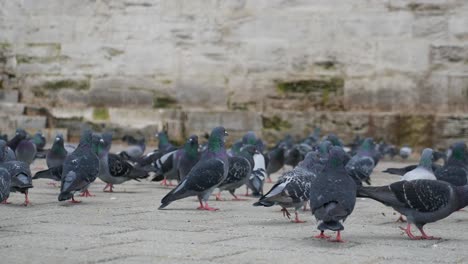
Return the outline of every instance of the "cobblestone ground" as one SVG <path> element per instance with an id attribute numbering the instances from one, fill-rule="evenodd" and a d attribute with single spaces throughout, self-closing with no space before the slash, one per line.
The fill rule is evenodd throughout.
<path id="1" fill-rule="evenodd" d="M 347 243 L 340 244 L 314 239 L 313 235 L 317 235 L 316 224 L 309 211 L 301 213 L 301 217 L 308 223 L 296 224 L 283 217 L 278 207 L 262 208 L 250 206 L 256 200 L 250 197 L 248 201 L 211 201 L 211 205 L 222 209 L 217 212 L 207 212 L 194 210 L 198 205 L 194 197 L 174 202 L 165 210 L 157 210 L 160 200 L 170 189 L 148 181 L 128 182 L 115 188 L 115 193 L 102 193 L 104 184 L 98 180 L 89 188 L 96 197 L 82 198 L 82 204 L 73 204 L 56 201 L 59 189 L 48 185 L 48 180 L 36 180 L 30 194 L 32 206 L 22 207 L 23 196 L 15 193 L 10 196 L 12 204 L 0 206 L 0 263 L 298 263 L 468 263 L 467 239 L 468 227 L 468 212 L 458 212 L 443 220 L 426 226 L 428 234 L 444 237 L 438 241 L 410 241 L 397 227 L 404 224 L 394 222 L 398 216 L 391 209 L 371 200 L 359 199 L 353 214 L 346 221 L 343 236 Z M 379 173 L 385 167 L 406 165 L 401 163 L 387 161 L 379 164 L 373 176 L 373 184 L 380 185 L 392 182 L 399 178 Z M 44 162 L 40 161 L 33 165 L 34 170 L 45 167 Z M 224 198 L 231 198 L 228 193 L 223 193 Z M 266 183 L 266 190 L 273 186 Z M 242 188 L 238 193 L 244 193 Z"/>

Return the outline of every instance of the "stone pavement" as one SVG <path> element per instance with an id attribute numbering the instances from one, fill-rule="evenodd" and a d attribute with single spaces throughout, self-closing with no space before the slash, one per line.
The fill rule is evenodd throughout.
<path id="1" fill-rule="evenodd" d="M 295 224 L 285 219 L 279 211 L 279 207 L 261 208 L 250 206 L 256 200 L 251 198 L 247 201 L 212 201 L 210 205 L 222 208 L 217 212 L 196 211 L 197 204 L 195 197 L 174 202 L 165 210 L 157 210 L 160 200 L 170 189 L 148 181 L 128 182 L 115 188 L 116 193 L 102 193 L 103 183 L 98 181 L 89 188 L 96 197 L 82 198 L 82 204 L 59 203 L 56 198 L 60 189 L 47 185 L 48 180 L 37 180 L 30 194 L 32 205 L 26 208 L 21 205 L 24 196 L 12 193 L 10 200 L 13 204 L 0 206 L 0 263 L 205 263 L 410 263 L 468 263 L 467 240 L 465 236 L 468 232 L 468 212 L 458 212 L 437 223 L 426 225 L 427 232 L 431 235 L 444 237 L 438 241 L 410 241 L 398 228 L 399 224 L 394 223 L 398 216 L 390 209 L 372 200 L 359 200 L 353 213 L 346 222 L 343 237 L 348 243 L 340 244 L 318 240 L 311 237 L 317 234 L 316 224 L 309 211 L 300 213 L 302 218 L 308 222 L 304 224 Z M 381 162 L 373 176 L 373 184 L 378 185 L 388 183 L 399 178 L 378 173 L 385 167 L 405 165 L 397 162 Z M 34 165 L 35 169 L 43 167 L 45 163 L 41 161 Z M 230 198 L 228 193 L 223 193 L 224 198 Z M 272 184 L 266 184 L 267 191 Z M 237 193 L 244 193 L 243 188 Z"/>

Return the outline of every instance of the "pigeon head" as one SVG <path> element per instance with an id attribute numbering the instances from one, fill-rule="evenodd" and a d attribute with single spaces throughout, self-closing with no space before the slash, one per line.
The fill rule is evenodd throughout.
<path id="1" fill-rule="evenodd" d="M 158 147 L 159 149 L 164 148 L 162 147 L 166 145 L 169 144 L 169 139 L 166 132 L 164 131 L 162 131 L 158 133 L 157 136 L 159 142 Z"/>
<path id="2" fill-rule="evenodd" d="M 43 135 L 41 131 L 38 131 L 32 138 L 32 139 L 34 143 L 34 144 L 38 145 L 43 143 Z"/>
<path id="3" fill-rule="evenodd" d="M 326 140 L 325 140 L 321 142 L 320 142 L 318 146 L 318 152 L 323 155 L 328 155 L 329 152 L 332 146 L 332 143 L 330 141 Z"/>
<path id="4" fill-rule="evenodd" d="M 422 153 L 421 156 L 420 160 L 419 165 L 429 170 L 432 170 L 433 154 L 433 150 L 429 148 L 425 148 Z"/>
<path id="5" fill-rule="evenodd" d="M 112 136 L 113 136 L 112 132 L 106 132 L 102 134 L 102 138 L 104 142 L 104 150 L 107 152 L 109 152 L 112 144 Z"/>
<path id="6" fill-rule="evenodd" d="M 342 148 L 338 146 L 333 146 L 330 150 L 329 154 L 328 163 L 328 167 L 336 168 L 343 167 L 344 169 L 344 163 L 346 155 L 346 154 Z"/>
<path id="7" fill-rule="evenodd" d="M 213 129 L 210 135 L 208 142 L 208 149 L 214 152 L 221 151 L 224 147 L 225 136 L 227 136 L 228 135 L 225 129 L 225 128 L 220 126 Z"/>
<path id="8" fill-rule="evenodd" d="M 465 143 L 463 142 L 457 142 L 453 144 L 451 152 L 450 159 L 452 159 L 458 161 L 465 162 L 466 160 L 466 151 L 467 147 Z"/>
<path id="9" fill-rule="evenodd" d="M 232 153 L 236 155 L 240 154 L 241 150 L 241 149 L 243 145 L 242 141 L 236 141 L 231 147 L 231 149 Z"/>
<path id="10" fill-rule="evenodd" d="M 240 152 L 248 154 L 253 156 L 254 154 L 258 154 L 259 152 L 256 146 L 254 145 L 247 145 L 243 146 L 240 150 Z"/>
<path id="11" fill-rule="evenodd" d="M 307 153 L 303 161 L 302 161 L 297 165 L 300 167 L 308 169 L 313 169 L 316 164 L 320 158 L 320 153 L 317 151 L 312 151 Z"/>
<path id="12" fill-rule="evenodd" d="M 107 150 L 105 141 L 102 136 L 95 133 L 93 133 L 92 136 L 92 141 L 91 146 L 92 150 L 98 157 L 102 157 L 107 153 L 108 149 Z M 110 149 L 110 146 L 109 147 Z"/>
<path id="13" fill-rule="evenodd" d="M 190 156 L 194 157 L 198 155 L 198 146 L 199 148 L 198 140 L 198 136 L 196 135 L 191 135 L 186 142 L 184 146 L 184 149 L 186 153 Z"/>
<path id="14" fill-rule="evenodd" d="M 249 131 L 244 135 L 242 139 L 242 143 L 245 145 L 249 144 L 251 145 L 255 145 L 257 142 L 257 138 L 254 132 L 253 131 Z"/>
<path id="15" fill-rule="evenodd" d="M 19 128 L 16 130 L 15 137 L 17 137 L 18 139 L 22 139 L 21 140 L 26 138 L 27 136 L 27 132 L 23 129 Z"/>
<path id="16" fill-rule="evenodd" d="M 327 140 L 331 142 L 333 146 L 338 146 L 342 147 L 343 145 L 339 138 L 335 135 L 335 134 L 331 133 L 327 136 Z"/>

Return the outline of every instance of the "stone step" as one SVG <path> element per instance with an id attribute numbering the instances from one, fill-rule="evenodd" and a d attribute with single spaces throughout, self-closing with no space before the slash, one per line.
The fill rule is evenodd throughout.
<path id="1" fill-rule="evenodd" d="M 20 103 L 12 103 L 8 102 L 0 101 L 0 112 L 1 114 L 12 115 L 21 115 L 23 114 L 25 109 L 25 105 Z"/>
<path id="2" fill-rule="evenodd" d="M 15 103 L 17 103 L 19 100 L 19 92 L 16 90 L 0 90 L 0 102 Z"/>
<path id="3" fill-rule="evenodd" d="M 0 116 L 1 123 L 0 128 L 3 132 L 8 134 L 12 131 L 16 130 L 16 128 L 22 128 L 26 130 L 43 130 L 46 128 L 46 124 L 47 118 L 43 116 L 32 116 L 12 115 L 2 114 Z"/>

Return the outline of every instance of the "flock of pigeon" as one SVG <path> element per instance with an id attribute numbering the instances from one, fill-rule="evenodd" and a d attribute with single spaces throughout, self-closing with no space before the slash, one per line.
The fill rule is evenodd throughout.
<path id="1" fill-rule="evenodd" d="M 399 155 L 404 159 L 411 155 L 411 147 L 405 146 L 398 150 L 395 146 L 384 143 L 377 143 L 371 138 L 362 139 L 358 137 L 347 148 L 334 133 L 320 138 L 320 131 L 316 130 L 305 139 L 295 142 L 291 136 L 287 136 L 267 152 L 261 139 L 252 132 L 247 133 L 227 150 L 225 146 L 225 138 L 228 134 L 223 127 L 215 127 L 204 144 L 200 144 L 197 135 L 190 136 L 181 148 L 171 144 L 165 132 L 158 132 L 159 148 L 144 155 L 146 148 L 144 139 L 138 140 L 129 135 L 122 138 L 130 145 L 125 150 L 115 154 L 110 152 L 112 141 L 112 133 L 97 134 L 89 130 L 83 131 L 78 145 L 65 144 L 62 135 L 57 135 L 50 149 L 45 149 L 45 139 L 40 132 L 30 136 L 20 128 L 10 141 L 5 135 L 0 137 L 0 201 L 6 204 L 11 191 L 25 194 L 24 206 L 29 204 L 28 191 L 33 187 L 32 180 L 43 178 L 61 182 L 58 200 L 79 203 L 73 195 L 79 191 L 81 196 L 93 196 L 87 188 L 99 177 L 106 185 L 103 191 L 113 192 L 114 185 L 131 180 L 137 181 L 150 177 L 152 181 L 161 181 L 162 185 L 171 186 L 174 179 L 179 183 L 161 199 L 160 210 L 175 201 L 191 196 L 197 196 L 200 206 L 196 209 L 212 211 L 219 210 L 208 205 L 208 200 L 216 189 L 216 200 L 222 200 L 221 193 L 227 191 L 237 200 L 241 200 L 234 191 L 246 185 L 246 194 L 260 199 L 252 205 L 268 207 L 279 205 L 284 216 L 290 218 L 289 208 L 295 209 L 295 223 L 302 223 L 297 211 L 308 204 L 313 215 L 317 220 L 320 233 L 316 238 L 329 239 L 325 231 L 336 231 L 336 238 L 330 241 L 343 242 L 341 235 L 344 221 L 353 211 L 357 197 L 370 198 L 391 207 L 407 218 L 407 227 L 403 229 L 410 239 L 439 239 L 428 235 L 423 230 L 424 225 L 444 218 L 468 205 L 468 170 L 467 147 L 464 142 L 456 142 L 444 153 L 427 148 L 422 151 L 419 164 L 400 168 L 389 168 L 383 172 L 401 175 L 401 180 L 386 186 L 363 186 L 371 184 L 371 175 L 379 160 L 386 155 L 392 157 Z M 48 168 L 31 175 L 30 164 L 37 158 L 45 158 Z M 283 173 L 268 192 L 263 191 L 265 181 L 272 182 L 270 175 L 283 169 Z M 411 223 L 419 229 L 421 236 L 415 236 L 411 231 Z M 291 170 L 285 172 L 285 165 L 292 166 Z M 439 159 L 443 159 L 443 166 L 436 163 Z"/>

